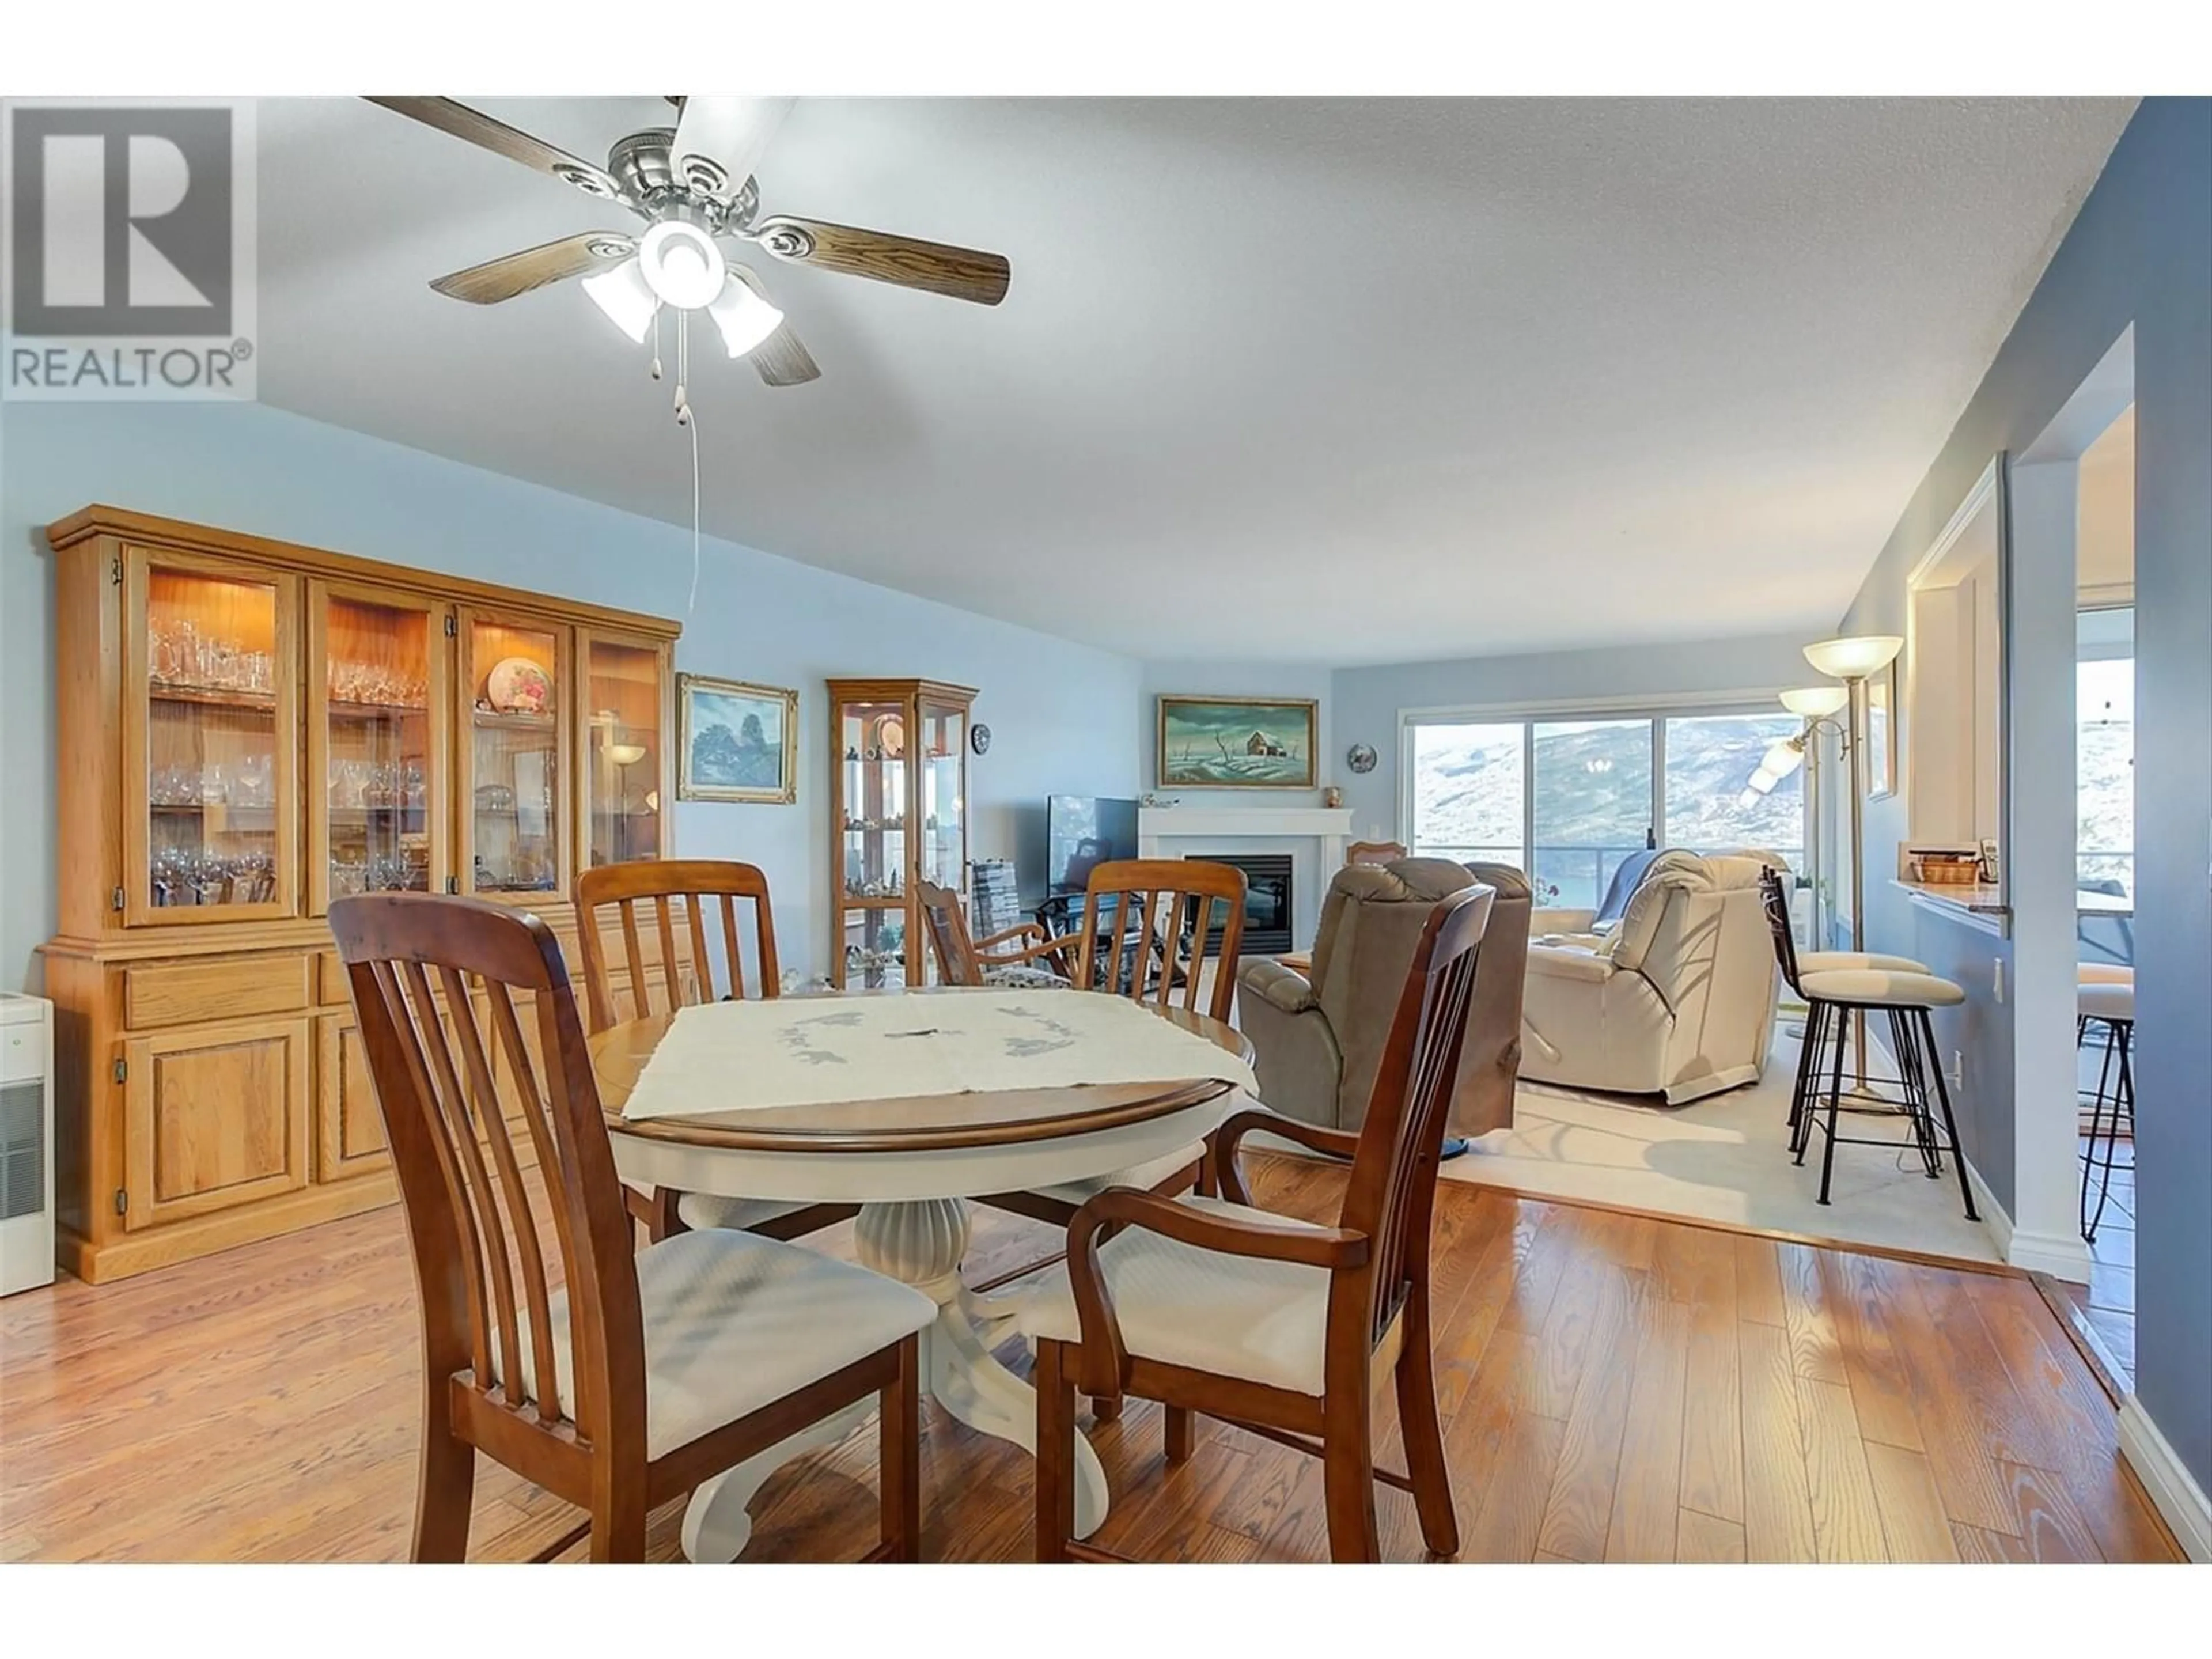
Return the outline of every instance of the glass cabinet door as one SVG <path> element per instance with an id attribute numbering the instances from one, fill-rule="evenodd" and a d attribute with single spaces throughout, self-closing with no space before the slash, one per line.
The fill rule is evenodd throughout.
<path id="1" fill-rule="evenodd" d="M 459 615 L 463 745 L 459 889 L 483 895 L 565 893 L 570 883 L 562 787 L 568 740 L 562 688 L 568 684 L 568 633 L 556 625 L 464 610 Z"/>
<path id="2" fill-rule="evenodd" d="M 665 748 L 666 663 L 663 647 L 592 633 L 581 641 L 585 678 L 584 781 L 586 800 L 581 847 L 587 866 L 662 857 L 665 854 L 661 801 Z"/>
<path id="3" fill-rule="evenodd" d="M 964 891 L 966 884 L 966 805 L 963 786 L 965 747 L 968 736 L 968 713 L 963 708 L 924 703 L 921 705 L 921 742 L 916 757 L 921 792 L 921 836 L 919 866 L 922 878 L 945 888 Z"/>
<path id="4" fill-rule="evenodd" d="M 443 634 L 445 606 L 426 599 L 318 583 L 312 591 L 309 630 L 309 859 L 312 910 L 321 915 L 333 898 L 379 890 L 446 891 L 448 804 L 445 790 L 447 652 Z"/>
<path id="5" fill-rule="evenodd" d="M 841 703 L 836 711 L 840 757 L 838 767 L 844 985 L 875 988 L 907 983 L 907 906 L 911 854 L 906 831 L 909 798 L 908 703 L 896 701 Z"/>
<path id="6" fill-rule="evenodd" d="M 133 549 L 125 558 L 126 653 L 124 719 L 126 762 L 125 914 L 130 925 L 293 915 L 296 907 L 297 600 L 295 580 L 192 556 Z"/>

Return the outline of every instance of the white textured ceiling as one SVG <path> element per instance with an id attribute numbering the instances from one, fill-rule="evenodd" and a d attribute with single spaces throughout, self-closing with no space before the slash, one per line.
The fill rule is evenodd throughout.
<path id="1" fill-rule="evenodd" d="M 696 368 L 708 533 L 1137 655 L 1371 662 L 1826 628 L 1844 611 L 2131 112 L 2129 100 L 804 100 L 759 167 L 764 207 L 1004 252 L 1013 285 L 996 310 L 759 260 L 761 272 L 824 370 L 811 386 L 769 391 L 742 364 Z M 635 351 L 570 283 L 483 310 L 434 295 L 426 280 L 461 265 L 623 217 L 524 168 L 363 103 L 270 100 L 260 112 L 262 397 L 297 411 L 662 519 L 689 522 L 688 452 Z M 659 100 L 498 100 L 481 106 L 594 161 L 620 133 L 671 119 Z"/>

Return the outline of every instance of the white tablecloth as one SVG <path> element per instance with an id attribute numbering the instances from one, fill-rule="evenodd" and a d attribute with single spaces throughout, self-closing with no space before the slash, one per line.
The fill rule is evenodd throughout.
<path id="1" fill-rule="evenodd" d="M 915 996 L 785 999 L 693 1005 L 678 1012 L 627 1099 L 623 1116 L 634 1120 L 872 1099 L 1213 1078 L 1255 1092 L 1255 1073 L 1239 1056 L 1120 997 L 1064 990 L 1024 991 L 987 988 Z"/>

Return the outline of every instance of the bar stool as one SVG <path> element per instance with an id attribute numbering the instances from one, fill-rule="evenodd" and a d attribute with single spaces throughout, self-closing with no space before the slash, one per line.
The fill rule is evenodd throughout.
<path id="1" fill-rule="evenodd" d="M 2092 1022 L 2102 1024 L 2105 1032 L 2104 1048 L 2086 1149 L 2081 1155 L 2082 1177 L 2080 1200 L 2081 1233 L 2086 1242 L 2094 1243 L 2106 1203 L 2123 1120 L 2132 1150 L 2134 1106 L 2131 1062 L 2134 987 L 2131 969 L 2124 980 L 2104 969 L 2093 978 L 2089 970 L 2097 964 L 2084 964 L 2077 987 L 2077 1036 L 2085 1036 Z M 2094 1212 L 2089 1202 L 2091 1176 L 2096 1176 L 2097 1194 Z M 2135 1168 L 2131 1152 L 2130 1162 L 2122 1168 L 2124 1173 Z M 2103 1140 L 2102 1158 L 2099 1158 L 2099 1140 Z"/>
<path id="2" fill-rule="evenodd" d="M 1835 1027 L 1832 1071 L 1827 1085 L 1826 1121 L 1820 1121 L 1817 1076 L 1796 1138 L 1796 1161 L 1802 1164 L 1813 1127 L 1820 1127 L 1826 1136 L 1818 1203 L 1829 1204 L 1834 1153 L 1837 1144 L 1897 1147 L 1897 1141 L 1840 1136 L 1837 1127 L 1844 1096 L 1842 1023 L 1852 1013 L 1887 1016 L 1905 1097 L 1902 1106 L 1929 1179 L 1939 1179 L 1945 1151 L 1955 1159 L 1966 1218 L 1978 1220 L 1966 1176 L 1948 1086 L 1938 1062 L 1930 1014 L 1934 1008 L 1960 1006 L 1965 992 L 1955 983 L 1923 972 L 1868 968 L 1803 975 L 1801 984 L 1815 1023 Z M 1940 1136 L 1933 1108 L 1941 1108 Z"/>
<path id="3" fill-rule="evenodd" d="M 1761 872 L 1760 887 L 1780 972 L 1791 992 L 1808 1004 L 1808 1012 L 1788 1120 L 1792 1152 L 1799 1152 L 1805 1132 L 1805 1115 L 1813 1082 L 1820 1075 L 1826 1042 L 1831 1034 L 1840 1048 L 1844 1028 L 1839 1024 L 1832 1034 L 1825 1030 L 1825 1023 L 1814 1018 L 1802 981 L 1803 975 L 1820 972 L 1873 970 L 1927 975 L 1926 965 L 1903 957 L 1859 951 L 1799 951 L 1796 945 L 1784 885 L 1778 872 L 1770 866 Z"/>

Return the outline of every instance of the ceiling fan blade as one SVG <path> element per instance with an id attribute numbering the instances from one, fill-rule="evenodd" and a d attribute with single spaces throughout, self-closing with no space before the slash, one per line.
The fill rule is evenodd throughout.
<path id="1" fill-rule="evenodd" d="M 744 186 L 796 100 L 790 98 L 695 96 L 684 99 L 670 153 L 673 171 L 696 190 L 726 199 Z"/>
<path id="2" fill-rule="evenodd" d="M 481 305 L 496 303 L 556 282 L 594 272 L 621 262 L 635 252 L 635 240 L 617 233 L 584 233 L 481 264 L 437 279 L 429 285 L 441 295 Z"/>
<path id="3" fill-rule="evenodd" d="M 623 193 L 605 171 L 494 118 L 454 100 L 441 97 L 369 97 L 367 100 L 532 167 L 597 198 L 620 200 Z"/>
<path id="4" fill-rule="evenodd" d="M 1006 296 L 1012 276 L 1008 261 L 1000 255 L 808 219 L 777 216 L 757 222 L 748 233 L 770 253 L 783 259 L 987 305 L 996 305 Z"/>
<path id="5" fill-rule="evenodd" d="M 747 356 L 764 382 L 772 387 L 802 384 L 819 378 L 821 371 L 787 321 L 782 322 Z M 762 299 L 772 304 L 763 284 L 747 266 L 733 264 L 731 274 Z"/>

